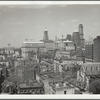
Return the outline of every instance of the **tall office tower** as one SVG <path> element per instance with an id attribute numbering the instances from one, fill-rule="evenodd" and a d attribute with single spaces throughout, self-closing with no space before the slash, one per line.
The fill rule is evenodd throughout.
<path id="1" fill-rule="evenodd" d="M 69 34 L 68 33 L 66 37 L 67 39 L 67 40 L 71 41 L 71 35 Z"/>
<path id="2" fill-rule="evenodd" d="M 85 42 L 83 30 L 83 25 L 81 24 L 79 24 L 79 28 L 78 26 L 80 37 L 80 45 L 83 49 L 84 48 Z"/>
<path id="3" fill-rule="evenodd" d="M 44 32 L 43 41 L 48 41 L 49 39 L 48 34 L 48 30 L 45 28 Z"/>
<path id="4" fill-rule="evenodd" d="M 89 45 L 89 43 L 85 45 L 85 58 L 90 60 L 93 61 L 93 44 L 90 43 Z"/>
<path id="5" fill-rule="evenodd" d="M 95 62 L 100 62 L 100 36 L 96 36 L 98 37 L 94 39 L 93 54 L 94 59 L 93 57 L 94 61 Z"/>
<path id="6" fill-rule="evenodd" d="M 73 32 L 72 39 L 72 41 L 77 45 L 75 46 L 80 46 L 80 36 L 79 32 Z"/>

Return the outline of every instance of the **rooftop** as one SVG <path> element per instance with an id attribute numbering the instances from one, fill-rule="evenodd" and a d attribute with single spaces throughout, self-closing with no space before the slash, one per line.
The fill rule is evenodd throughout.
<path id="1" fill-rule="evenodd" d="M 27 41 L 23 42 L 24 44 L 29 43 L 42 43 L 43 45 L 43 42 L 41 41 Z"/>
<path id="2" fill-rule="evenodd" d="M 63 81 L 63 78 L 61 74 L 59 73 L 49 72 L 47 73 L 43 73 L 39 75 L 44 81 L 45 79 L 49 81 L 47 82 L 58 82 Z"/>
<path id="3" fill-rule="evenodd" d="M 54 43 L 54 41 L 52 40 L 40 40 L 44 42 L 42 43 Z"/>
<path id="4" fill-rule="evenodd" d="M 53 87 L 51 88 L 54 88 L 56 90 L 62 90 L 67 88 L 68 89 L 75 87 L 67 82 L 53 82 L 55 83 L 51 82 L 48 84 Z"/>
<path id="5" fill-rule="evenodd" d="M 63 42 L 68 43 L 68 42 L 73 43 L 73 41 L 65 40 L 67 41 L 63 41 Z"/>
<path id="6" fill-rule="evenodd" d="M 24 83 L 19 83 L 19 87 L 22 88 L 29 88 L 38 87 L 42 87 L 43 85 L 43 84 L 36 81 L 34 81 L 32 82 L 26 83 L 22 82 Z"/>

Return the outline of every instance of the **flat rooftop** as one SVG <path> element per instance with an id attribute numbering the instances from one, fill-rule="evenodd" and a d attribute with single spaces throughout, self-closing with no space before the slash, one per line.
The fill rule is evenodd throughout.
<path id="1" fill-rule="evenodd" d="M 27 41 L 23 42 L 24 44 L 29 43 L 43 43 L 41 44 L 45 43 L 41 41 Z"/>
<path id="2" fill-rule="evenodd" d="M 25 83 L 19 83 L 19 87 L 22 88 L 30 88 L 39 87 L 43 87 L 43 84 L 38 82 L 30 82 L 29 84 Z"/>

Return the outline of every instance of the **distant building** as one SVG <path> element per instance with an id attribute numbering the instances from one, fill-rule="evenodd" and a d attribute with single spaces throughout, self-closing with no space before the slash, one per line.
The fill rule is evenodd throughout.
<path id="1" fill-rule="evenodd" d="M 54 50 L 54 42 L 51 40 L 47 41 L 44 41 L 45 47 L 47 52 L 49 50 Z"/>
<path id="2" fill-rule="evenodd" d="M 67 41 L 58 41 L 55 43 L 56 47 L 55 45 L 56 49 L 60 50 L 65 51 L 75 50 L 76 48 L 75 42 L 74 44 L 73 41 L 65 40 Z"/>
<path id="3" fill-rule="evenodd" d="M 81 24 L 79 24 L 79 28 L 78 26 L 80 37 L 80 45 L 83 49 L 84 48 L 85 42 L 83 30 L 83 25 Z"/>
<path id="4" fill-rule="evenodd" d="M 15 48 L 15 54 L 14 52 L 13 57 L 18 57 L 16 58 L 21 57 L 21 48 Z"/>
<path id="5" fill-rule="evenodd" d="M 83 61 L 83 57 L 85 61 L 85 57 L 84 50 L 83 51 L 81 47 L 80 47 L 76 49 L 76 59 L 82 61 Z"/>
<path id="6" fill-rule="evenodd" d="M 69 40 L 64 41 L 58 40 L 60 41 L 56 41 L 55 44 L 55 49 L 59 51 L 56 52 L 56 57 L 59 59 L 60 58 L 64 60 L 65 58 L 65 60 L 70 59 L 70 55 L 71 51 L 75 51 L 76 50 L 76 46 L 74 42 L 73 41 L 69 41 Z"/>
<path id="7" fill-rule="evenodd" d="M 80 24 L 79 23 L 78 32 L 73 32 L 72 39 L 73 42 L 76 43 L 77 46 L 83 48 L 84 48 L 85 42 L 83 30 L 83 26 L 84 25 Z"/>
<path id="8" fill-rule="evenodd" d="M 93 44 L 93 37 L 89 37 L 89 39 L 87 40 L 85 40 L 85 45 L 88 44 Z"/>
<path id="9" fill-rule="evenodd" d="M 6 60 L 7 54 L 5 53 L 5 49 L 4 48 L 0 48 L 0 61 Z"/>
<path id="10" fill-rule="evenodd" d="M 22 43 L 22 49 L 21 47 L 22 52 L 22 56 L 26 58 L 27 56 L 28 58 L 28 52 L 38 53 L 37 52 L 38 50 L 42 52 L 43 51 L 45 51 L 45 46 L 44 42 L 40 41 L 26 41 Z"/>
<path id="11" fill-rule="evenodd" d="M 73 42 L 77 45 L 75 46 L 80 46 L 80 36 L 79 32 L 73 32 L 72 38 Z"/>
<path id="12" fill-rule="evenodd" d="M 48 31 L 45 27 L 43 39 L 43 41 L 48 41 L 49 40 Z"/>
<path id="13" fill-rule="evenodd" d="M 70 34 L 67 34 L 66 39 L 70 41 L 72 40 L 72 38 Z"/>
<path id="14" fill-rule="evenodd" d="M 61 75 L 63 71 L 68 70 L 66 71 L 70 70 L 71 73 L 71 69 L 75 67 L 73 66 L 77 63 L 76 62 L 70 61 L 62 61 L 62 63 L 60 63 L 60 62 L 55 60 L 54 63 L 54 72 L 56 73 L 60 73 Z M 78 65 L 77 64 L 77 66 L 78 66 Z"/>
<path id="15" fill-rule="evenodd" d="M 11 53 L 12 52 L 8 53 L 4 51 L 8 48 L 1 48 L 0 51 L 0 64 L 5 65 L 7 66 L 5 67 L 14 67 L 14 56 L 13 58 L 14 53 L 15 52 Z"/>
<path id="16" fill-rule="evenodd" d="M 100 36 L 96 36 L 98 37 L 94 39 L 94 43 L 93 52 L 93 56 L 94 62 L 100 62 Z"/>
<path id="17" fill-rule="evenodd" d="M 70 59 L 70 52 L 68 51 L 69 52 L 65 51 L 60 51 L 62 50 L 58 51 L 57 50 L 55 57 L 56 55 L 56 58 L 60 60 L 61 59 L 62 60 L 66 60 Z"/>
<path id="18" fill-rule="evenodd" d="M 50 50 L 54 50 L 54 41 L 49 39 L 48 32 L 48 30 L 46 28 L 44 31 L 43 41 L 42 39 L 41 42 L 42 40 L 45 45 L 46 51 Z"/>
<path id="19" fill-rule="evenodd" d="M 58 40 L 59 41 L 66 41 L 68 39 L 66 37 L 62 35 Z"/>
<path id="20" fill-rule="evenodd" d="M 85 59 L 92 61 L 93 61 L 93 44 L 86 44 L 85 47 Z"/>
<path id="21" fill-rule="evenodd" d="M 68 41 L 63 41 L 65 45 L 66 49 L 66 51 L 75 50 L 76 49 L 76 45 L 71 41 L 70 41 L 66 40 Z"/>
<path id="22" fill-rule="evenodd" d="M 10 44 L 8 44 L 8 47 L 4 47 L 5 51 L 6 54 L 10 55 L 15 53 L 15 48 L 13 46 L 12 48 Z"/>

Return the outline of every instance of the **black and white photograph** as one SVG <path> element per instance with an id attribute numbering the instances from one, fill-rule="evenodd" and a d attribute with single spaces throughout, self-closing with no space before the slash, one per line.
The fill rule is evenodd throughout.
<path id="1" fill-rule="evenodd" d="M 79 3 L 75 2 L 75 4 L 67 1 L 64 3 L 60 1 L 59 2 L 55 1 L 43 1 L 45 2 L 40 1 L 36 2 L 37 1 L 22 1 L 24 2 L 17 1 L 9 2 L 5 1 L 5 2 L 0 1 L 0 94 L 4 96 L 5 95 L 39 95 L 48 95 L 50 96 L 59 95 L 63 96 L 68 95 L 82 95 L 86 94 L 91 95 L 100 94 L 100 2 L 96 3 Z"/>

